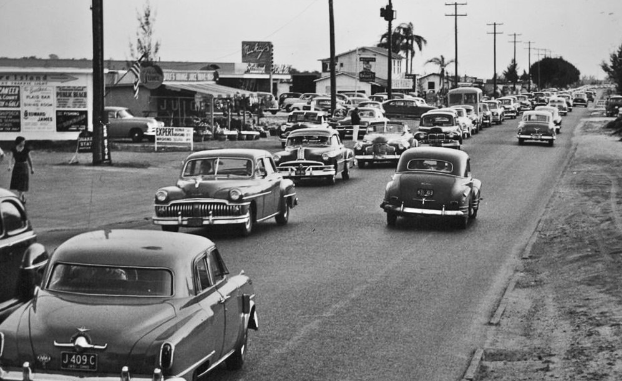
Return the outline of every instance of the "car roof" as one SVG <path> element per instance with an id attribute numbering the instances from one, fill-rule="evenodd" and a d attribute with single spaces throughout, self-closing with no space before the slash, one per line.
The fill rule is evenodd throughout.
<path id="1" fill-rule="evenodd" d="M 123 229 L 107 229 L 88 232 L 77 235 L 62 243 L 51 256 L 50 263 L 60 262 L 89 264 L 94 265 L 112 265 L 134 267 L 160 267 L 172 269 L 177 269 L 181 264 L 187 267 L 199 253 L 215 246 L 213 242 L 205 237 L 183 233 L 175 233 L 151 230 Z"/>
<path id="2" fill-rule="evenodd" d="M 189 155 L 186 160 L 209 157 L 238 157 L 257 158 L 269 156 L 273 156 L 268 151 L 260 149 L 253 149 L 235 148 L 230 149 L 222 149 L 206 150 L 195 152 Z"/>
<path id="3" fill-rule="evenodd" d="M 126 109 L 130 109 L 128 107 L 116 106 L 107 106 L 103 109 L 108 110 L 113 110 L 117 111 L 123 109 L 128 110 Z"/>
<path id="4" fill-rule="evenodd" d="M 551 113 L 548 111 L 544 110 L 540 111 L 542 109 L 537 109 L 539 110 L 526 111 L 523 113 L 523 117 L 526 115 L 542 115 L 551 116 Z"/>
<path id="5" fill-rule="evenodd" d="M 423 114 L 422 117 L 427 115 L 436 114 L 450 115 L 455 117 L 457 112 L 449 109 L 433 109 L 435 110 L 431 110 Z"/>
<path id="6" fill-rule="evenodd" d="M 470 156 L 465 152 L 461 150 L 456 150 L 451 148 L 439 147 L 415 147 L 409 149 L 402 153 L 397 170 L 399 172 L 406 171 L 407 162 L 414 159 L 432 159 L 448 161 L 454 164 L 454 174 L 459 173 L 464 173 L 464 168 Z"/>
<path id="7" fill-rule="evenodd" d="M 313 128 L 306 128 L 295 130 L 290 133 L 288 137 L 290 137 L 298 135 L 319 134 L 332 135 L 337 134 L 339 133 L 335 130 L 331 128 L 315 127 L 311 127 Z"/>

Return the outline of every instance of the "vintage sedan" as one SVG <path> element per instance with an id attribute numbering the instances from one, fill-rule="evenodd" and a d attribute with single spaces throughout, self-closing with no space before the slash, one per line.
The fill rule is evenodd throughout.
<path id="1" fill-rule="evenodd" d="M 282 148 L 285 148 L 285 144 L 288 136 L 291 132 L 301 128 L 316 127 L 329 128 L 328 117 L 330 115 L 323 111 L 294 111 L 289 114 L 286 122 L 279 127 L 279 138 Z"/>
<path id="2" fill-rule="evenodd" d="M 354 155 L 360 169 L 367 165 L 376 162 L 397 162 L 404 151 L 410 148 L 418 146 L 418 141 L 414 137 L 408 126 L 404 123 L 400 122 L 374 122 L 367 126 L 365 135 L 362 142 L 357 142 L 354 148 Z"/>
<path id="3" fill-rule="evenodd" d="M 605 104 L 605 115 L 608 117 L 615 117 L 619 116 L 620 112 L 622 109 L 622 95 L 611 95 L 606 99 Z"/>
<path id="4" fill-rule="evenodd" d="M 278 226 L 287 224 L 291 209 L 298 204 L 294 185 L 291 180 L 284 179 L 277 169 L 272 154 L 265 150 L 253 149 L 218 149 L 192 153 L 183 161 L 181 173 L 176 185 L 159 189 L 155 195 L 155 212 L 152 223 L 162 226 L 163 231 L 177 231 L 181 227 L 195 228 L 216 225 L 232 225 L 238 227 L 242 236 L 248 236 L 252 231 L 255 223 L 267 220 L 274 217 Z"/>
<path id="5" fill-rule="evenodd" d="M 568 108 L 565 99 L 560 97 L 552 97 L 549 101 L 548 105 L 546 106 L 556 107 L 558 110 L 560 115 L 563 116 L 567 115 L 568 111 Z"/>
<path id="6" fill-rule="evenodd" d="M 489 108 L 490 109 L 492 118 L 492 122 L 498 124 L 498 125 L 502 124 L 505 119 L 505 110 L 504 108 L 498 100 L 490 100 L 483 102 L 487 104 L 488 104 Z"/>
<path id="7" fill-rule="evenodd" d="M 118 107 L 110 106 L 104 108 L 107 115 L 109 124 L 107 129 L 108 137 L 112 139 L 119 138 L 129 138 L 134 142 L 140 142 L 145 138 L 151 140 L 155 140 L 156 127 L 163 127 L 164 123 L 153 118 L 149 117 L 136 117 L 125 107 Z"/>
<path id="8" fill-rule="evenodd" d="M 388 226 L 395 226 L 399 217 L 434 216 L 454 218 L 460 228 L 466 228 L 470 219 L 476 218 L 481 200 L 481 181 L 472 177 L 469 155 L 465 152 L 435 147 L 419 147 L 410 149 L 403 153 L 398 163 L 396 171 L 391 180 L 386 186 L 384 198 L 380 206 L 386 212 L 386 218 Z"/>
<path id="9" fill-rule="evenodd" d="M 422 115 L 418 130 L 415 134 L 415 138 L 421 143 L 439 147 L 448 147 L 460 149 L 463 141 L 463 134 L 461 126 L 457 118 L 455 109 L 440 109 L 430 111 Z"/>
<path id="10" fill-rule="evenodd" d="M 387 122 L 389 119 L 385 117 L 383 113 L 380 109 L 371 107 L 358 107 L 358 112 L 361 120 L 357 140 L 361 138 L 361 136 L 365 134 L 365 129 L 369 124 L 377 122 Z M 351 115 L 354 109 L 348 110 L 348 112 L 346 117 L 338 121 L 332 125 L 332 128 L 338 131 L 343 140 L 347 137 L 352 138 L 353 132 L 353 128 L 351 119 Z"/>
<path id="11" fill-rule="evenodd" d="M 385 111 L 385 116 L 388 118 L 400 118 L 405 119 L 420 118 L 424 113 L 437 108 L 427 104 L 420 99 L 410 98 L 412 99 L 394 99 L 388 100 L 383 103 L 383 107 Z"/>
<path id="12" fill-rule="evenodd" d="M 550 111 L 538 110 L 524 112 L 518 127 L 518 132 L 517 134 L 518 144 L 521 145 L 527 140 L 531 140 L 541 142 L 548 142 L 549 146 L 553 146 L 556 139 L 556 128 L 553 122 L 553 116 Z"/>
<path id="13" fill-rule="evenodd" d="M 559 134 L 561 133 L 562 122 L 562 118 L 557 107 L 553 106 L 536 106 L 534 110 L 545 111 L 550 112 L 552 116 L 552 120 L 555 127 L 556 133 Z"/>
<path id="14" fill-rule="evenodd" d="M 354 164 L 354 154 L 352 150 L 344 146 L 338 132 L 332 129 L 316 128 L 308 128 L 295 131 L 290 134 L 284 151 L 275 154 L 274 159 L 278 167 L 278 171 L 286 178 L 297 180 L 308 179 L 324 179 L 330 184 L 335 184 L 336 175 L 341 174 L 342 179 L 346 180 L 350 178 L 350 170 Z"/>
<path id="15" fill-rule="evenodd" d="M 480 105 L 480 113 L 482 118 L 481 122 L 481 126 L 484 127 L 491 127 L 492 123 L 492 113 L 491 111 L 488 103 L 482 102 Z"/>
<path id="16" fill-rule="evenodd" d="M 18 308 L 29 301 L 33 296 L 42 274 L 42 270 L 48 261 L 48 254 L 44 246 L 37 242 L 37 237 L 27 216 L 26 210 L 23 204 L 15 194 L 5 189 L 0 189 L 0 305 L 0 322 Z M 2 345 L 0 341 L 0 353 Z"/>
<path id="17" fill-rule="evenodd" d="M 460 123 L 463 135 L 463 138 L 471 138 L 474 133 L 475 127 L 473 120 L 469 117 L 465 108 L 461 106 L 450 106 L 449 108 L 456 111 L 458 122 Z"/>
<path id="18" fill-rule="evenodd" d="M 588 101 L 587 94 L 583 92 L 579 92 L 574 94 L 573 101 L 573 107 L 582 106 L 586 108 L 588 107 Z"/>
<path id="19" fill-rule="evenodd" d="M 32 380 L 196 380 L 223 362 L 232 370 L 241 368 L 245 360 L 249 329 L 258 329 L 255 293 L 251 279 L 242 273 L 231 276 L 218 250 L 212 241 L 204 237 L 180 233 L 171 233 L 141 230 L 111 230 L 107 229 L 80 234 L 62 243 L 51 257 L 39 289 L 32 301 L 19 308 L 0 325 L 0 377 L 3 381 Z"/>
<path id="20" fill-rule="evenodd" d="M 501 102 L 503 109 L 504 107 L 505 116 L 512 119 L 516 119 L 519 115 L 520 105 L 517 100 L 514 96 L 504 96 L 497 99 Z"/>

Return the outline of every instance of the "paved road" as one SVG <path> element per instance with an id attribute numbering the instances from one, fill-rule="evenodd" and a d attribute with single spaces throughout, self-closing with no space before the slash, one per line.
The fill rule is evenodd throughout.
<path id="1" fill-rule="evenodd" d="M 384 214 L 379 207 L 385 185 L 394 170 L 389 166 L 355 170 L 349 182 L 338 180 L 336 186 L 304 185 L 297 187 L 301 204 L 294 209 L 288 226 L 279 227 L 272 221 L 257 225 L 257 231 L 250 237 L 243 239 L 218 231 L 185 230 L 212 238 L 219 246 L 232 272 L 243 269 L 254 279 L 258 297 L 261 331 L 252 332 L 248 361 L 243 371 L 234 373 L 218 368 L 209 378 L 215 380 L 378 380 L 459 380 L 468 364 L 472 351 L 485 341 L 485 326 L 499 299 L 520 251 L 526 244 L 547 201 L 554 183 L 571 151 L 572 130 L 585 110 L 577 109 L 564 120 L 563 132 L 554 146 L 528 144 L 519 147 L 514 136 L 517 122 L 511 121 L 490 128 L 466 141 L 463 149 L 471 155 L 473 174 L 483 181 L 483 201 L 477 221 L 464 231 L 454 229 L 437 220 L 399 221 L 396 229 L 386 228 Z M 150 223 L 153 193 L 158 186 L 174 183 L 180 161 L 187 153 L 135 154 L 117 153 L 117 161 L 126 165 L 96 169 L 86 166 L 45 165 L 45 181 L 34 180 L 29 212 L 43 242 L 52 248 L 65 238 L 87 228 L 91 229 L 119 221 L 115 226 L 155 229 Z M 146 162 L 154 163 L 148 168 L 137 168 Z M 278 142 L 274 141 L 273 151 L 279 150 Z"/>

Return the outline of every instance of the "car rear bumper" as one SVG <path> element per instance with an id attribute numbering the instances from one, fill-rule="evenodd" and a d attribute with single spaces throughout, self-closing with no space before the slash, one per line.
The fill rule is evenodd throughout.
<path id="1" fill-rule="evenodd" d="M 355 155 L 355 159 L 358 160 L 362 160 L 371 161 L 375 160 L 380 161 L 399 160 L 400 156 L 401 155 L 395 154 L 377 155 L 371 154 L 367 154 L 369 155 Z"/>
<path id="2" fill-rule="evenodd" d="M 103 375 L 94 375 L 91 377 L 74 376 L 67 374 L 44 373 L 34 372 L 29 363 L 25 363 L 23 369 L 15 370 L 4 370 L 0 367 L 0 379 L 4 381 L 22 381 L 26 380 L 37 381 L 118 381 L 122 380 L 133 381 L 143 381 L 164 380 L 165 377 L 161 375 L 138 375 L 130 376 L 129 371 L 126 370 L 120 371 L 118 375 L 107 374 Z M 166 381 L 186 381 L 181 377 L 175 376 L 166 378 Z M 124 378 L 123 371 L 127 372 L 127 378 Z"/>
<path id="3" fill-rule="evenodd" d="M 400 216 L 412 216 L 419 215 L 442 216 L 463 216 L 466 214 L 465 211 L 459 210 L 447 210 L 444 208 L 440 210 L 436 209 L 410 208 L 412 207 L 397 206 L 384 203 L 382 203 L 381 206 L 385 212 L 389 213 L 393 213 Z"/>
<path id="4" fill-rule="evenodd" d="M 519 139 L 530 140 L 535 140 L 542 141 L 555 140 L 556 138 L 555 136 L 547 135 L 526 134 L 517 134 L 517 138 Z"/>

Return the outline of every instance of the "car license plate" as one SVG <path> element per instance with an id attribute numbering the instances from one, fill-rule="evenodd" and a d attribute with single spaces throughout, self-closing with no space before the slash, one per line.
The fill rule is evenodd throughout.
<path id="1" fill-rule="evenodd" d="M 97 354 L 84 354 L 68 352 L 61 352 L 61 369 L 66 370 L 96 371 L 97 371 L 97 363 L 98 361 Z"/>
<path id="2" fill-rule="evenodd" d="M 532 138 L 537 139 L 538 139 L 538 140 L 542 138 L 542 135 L 540 134 L 532 134 Z"/>
<path id="3" fill-rule="evenodd" d="M 303 169 L 297 169 L 296 171 L 296 175 L 301 176 L 305 175 L 305 170 Z"/>
<path id="4" fill-rule="evenodd" d="M 385 155 L 383 154 L 378 154 L 374 155 L 374 158 L 377 159 L 384 159 L 385 157 Z"/>
<path id="5" fill-rule="evenodd" d="M 433 196 L 433 190 L 431 189 L 418 189 L 417 194 L 421 197 L 429 197 Z"/>
<path id="6" fill-rule="evenodd" d="M 188 218 L 187 225 L 193 227 L 199 227 L 203 225 L 203 220 L 202 218 L 194 217 L 190 217 L 192 218 Z"/>

